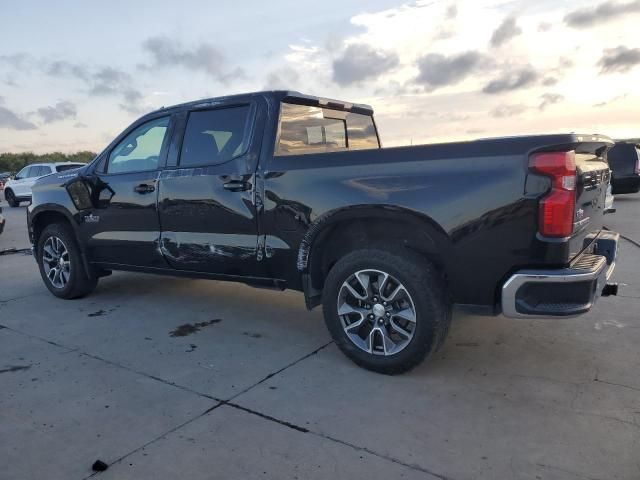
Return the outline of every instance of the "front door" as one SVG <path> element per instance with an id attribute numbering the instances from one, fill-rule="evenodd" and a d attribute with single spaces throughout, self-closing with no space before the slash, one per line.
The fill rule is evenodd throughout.
<path id="1" fill-rule="evenodd" d="M 15 177 L 12 183 L 11 188 L 13 192 L 16 197 L 26 197 L 30 195 L 31 191 L 31 185 L 35 180 L 36 175 L 39 170 L 40 166 L 34 165 L 36 166 L 27 166 L 22 169 Z"/>
<path id="2" fill-rule="evenodd" d="M 180 133 L 184 132 L 176 150 L 175 166 L 169 166 L 162 173 L 159 180 L 159 210 L 161 227 L 161 251 L 172 267 L 179 270 L 225 275 L 259 277 L 262 264 L 258 260 L 258 242 L 254 187 L 256 165 L 255 142 L 251 142 L 256 108 L 250 104 L 235 104 L 191 111 L 183 115 Z"/>
<path id="3" fill-rule="evenodd" d="M 88 245 L 90 261 L 135 266 L 154 267 L 166 267 L 166 263 L 159 252 L 158 246 L 160 230 L 157 208 L 157 181 L 162 163 L 167 151 L 169 133 L 170 117 L 166 116 L 151 120 L 136 127 L 111 149 L 102 167 L 97 167 L 102 171 L 95 171 L 90 180 L 91 199 L 93 206 L 91 210 L 82 212 L 82 229 Z"/>

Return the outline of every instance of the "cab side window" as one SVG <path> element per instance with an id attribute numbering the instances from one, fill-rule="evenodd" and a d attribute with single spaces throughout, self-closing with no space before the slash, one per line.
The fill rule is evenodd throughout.
<path id="1" fill-rule="evenodd" d="M 379 148 L 379 143 L 372 117 L 365 115 L 317 107 L 282 103 L 281 108 L 279 140 L 276 149 L 276 155 L 291 155 L 330 152 L 350 150 Z"/>
<path id="2" fill-rule="evenodd" d="M 125 137 L 111 152 L 108 160 L 107 173 L 118 173 L 144 171 L 154 170 L 158 168 L 163 145 L 167 136 L 167 132 L 169 124 L 169 117 L 162 117 L 148 122 L 138 127 Z"/>
<path id="3" fill-rule="evenodd" d="M 248 147 L 250 126 L 250 105 L 242 105 L 242 106 L 190 112 L 185 131 L 179 162 L 180 167 L 188 167 L 198 165 L 216 165 L 224 163 L 236 157 L 245 153 Z"/>

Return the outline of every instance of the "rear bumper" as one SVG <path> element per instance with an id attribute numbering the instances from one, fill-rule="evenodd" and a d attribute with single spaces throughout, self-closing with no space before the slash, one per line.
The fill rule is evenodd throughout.
<path id="1" fill-rule="evenodd" d="M 548 270 L 521 270 L 512 275 L 502 286 L 502 309 L 505 316 L 513 318 L 556 317 L 566 317 L 578 315 L 589 311 L 602 292 L 615 267 L 619 234 L 612 232 L 603 232 L 598 236 L 593 252 L 582 254 L 569 268 Z"/>

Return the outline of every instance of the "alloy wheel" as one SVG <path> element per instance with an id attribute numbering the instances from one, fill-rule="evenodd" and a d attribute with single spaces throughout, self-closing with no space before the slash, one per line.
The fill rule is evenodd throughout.
<path id="1" fill-rule="evenodd" d="M 62 240 L 55 236 L 50 236 L 45 242 L 43 246 L 42 258 L 42 262 L 45 274 L 52 285 L 56 288 L 61 289 L 65 287 L 70 279 L 71 266 L 68 249 Z"/>
<path id="2" fill-rule="evenodd" d="M 400 352 L 410 343 L 414 335 L 416 326 L 416 307 L 409 293 L 402 283 L 390 274 L 379 270 L 369 269 L 356 272 L 344 281 L 338 293 L 337 310 L 345 333 L 352 343 L 362 350 L 371 354 L 387 356 Z"/>

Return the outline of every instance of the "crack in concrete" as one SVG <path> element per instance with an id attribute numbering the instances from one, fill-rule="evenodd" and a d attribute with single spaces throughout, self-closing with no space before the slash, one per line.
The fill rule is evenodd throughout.
<path id="1" fill-rule="evenodd" d="M 602 480 L 602 479 L 594 477 L 587 476 L 583 474 L 571 470 L 556 466 L 539 463 L 536 463 L 537 466 L 547 469 L 554 470 L 567 474 L 569 474 L 577 478 L 588 480 Z"/>
<path id="2" fill-rule="evenodd" d="M 348 442 L 323 434 L 248 408 L 231 402 L 232 400 L 297 364 L 316 354 L 333 343 L 333 341 L 328 342 L 316 349 L 268 375 L 227 400 L 223 400 L 147 373 L 136 370 L 127 366 L 78 349 L 74 349 L 50 340 L 5 326 L 9 331 L 35 339 L 66 350 L 69 352 L 73 351 L 79 354 L 108 364 L 182 390 L 217 402 L 216 404 L 202 413 L 163 433 L 141 446 L 112 461 L 109 466 L 116 464 L 172 433 L 202 417 L 219 407 L 225 405 L 259 417 L 302 433 L 308 434 L 352 448 L 405 467 L 414 470 L 430 475 L 441 480 L 452 480 L 451 478 L 438 474 L 418 465 L 405 463 L 400 460 Z M 102 472 L 95 472 L 83 479 L 91 478 Z"/>
<path id="3" fill-rule="evenodd" d="M 107 465 L 110 467 L 120 463 L 125 459 L 129 457 L 171 434 L 197 420 L 203 417 L 222 405 L 224 404 L 221 401 L 201 413 L 172 428 L 133 450 L 119 457 Z M 103 472 L 95 472 L 83 478 L 83 480 L 86 480 L 94 477 Z"/>
<path id="4" fill-rule="evenodd" d="M 310 357 L 315 355 L 333 343 L 333 341 L 330 341 L 311 352 L 296 360 L 286 365 L 278 370 L 274 372 L 269 374 L 262 379 L 234 395 L 225 401 L 229 402 L 234 399 L 268 380 L 273 377 L 279 374 L 285 370 L 305 360 Z"/>
<path id="5" fill-rule="evenodd" d="M 620 387 L 629 389 L 640 392 L 640 388 L 623 384 L 621 384 L 600 379 L 595 377 L 594 382 L 597 382 Z"/>

